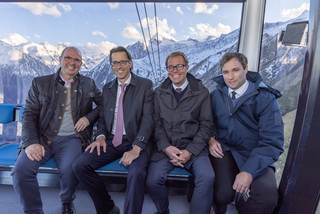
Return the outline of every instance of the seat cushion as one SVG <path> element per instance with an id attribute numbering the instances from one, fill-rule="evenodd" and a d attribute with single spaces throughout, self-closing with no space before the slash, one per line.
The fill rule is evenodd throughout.
<path id="1" fill-rule="evenodd" d="M 110 163 L 98 169 L 97 170 L 97 171 L 101 171 L 104 172 L 102 171 L 113 172 L 127 172 L 128 170 L 128 168 L 122 164 L 119 164 L 120 158 L 117 159 Z"/>
<path id="2" fill-rule="evenodd" d="M 0 107 L 0 113 L 1 111 L 0 118 L 0 123 L 9 123 L 14 121 L 14 110 L 16 106 L 14 105 L 1 104 Z"/>
<path id="3" fill-rule="evenodd" d="M 15 162 L 16 161 L 19 144 L 5 144 L 0 147 L 0 166 L 13 166 Z"/>
<path id="4" fill-rule="evenodd" d="M 169 174 L 169 175 L 173 175 L 186 176 L 191 176 L 191 172 L 190 174 L 186 169 L 179 167 L 177 167 L 173 169 Z"/>

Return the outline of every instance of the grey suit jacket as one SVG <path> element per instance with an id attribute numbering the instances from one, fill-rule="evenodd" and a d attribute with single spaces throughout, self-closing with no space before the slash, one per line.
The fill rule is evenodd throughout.
<path id="1" fill-rule="evenodd" d="M 146 149 L 153 129 L 153 95 L 152 82 L 145 78 L 140 77 L 132 73 L 131 74 L 132 76 L 130 84 L 126 88 L 123 100 L 124 122 L 126 133 L 127 138 L 133 145 L 137 145 L 143 149 Z M 106 139 L 111 134 L 114 117 L 114 112 L 116 104 L 116 100 L 118 83 L 117 79 L 114 80 L 104 85 L 102 94 L 103 100 L 102 109 L 99 115 L 97 136 L 102 134 L 106 136 Z"/>

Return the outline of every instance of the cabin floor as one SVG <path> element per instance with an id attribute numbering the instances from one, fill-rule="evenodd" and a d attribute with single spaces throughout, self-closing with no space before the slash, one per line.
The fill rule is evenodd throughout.
<path id="1" fill-rule="evenodd" d="M 14 190 L 12 185 L 0 185 L 0 214 L 22 214 L 23 212 L 22 207 Z M 61 206 L 59 196 L 59 189 L 53 188 L 41 187 L 40 190 L 42 198 L 44 211 L 45 214 L 60 214 Z M 75 207 L 78 214 L 95 214 L 95 209 L 92 201 L 88 194 L 85 190 L 77 190 L 77 196 L 74 202 Z M 189 204 L 186 195 L 176 194 L 171 193 L 169 197 L 170 205 L 169 204 L 170 213 L 175 214 L 187 214 L 189 209 Z M 155 207 L 151 199 L 147 193 L 145 196 L 142 214 L 152 214 L 156 212 Z M 124 192 L 109 192 L 118 207 L 120 208 L 120 213 L 123 214 L 123 209 L 125 194 Z M 228 209 L 227 214 L 236 214 L 237 212 L 233 205 L 229 205 Z"/>

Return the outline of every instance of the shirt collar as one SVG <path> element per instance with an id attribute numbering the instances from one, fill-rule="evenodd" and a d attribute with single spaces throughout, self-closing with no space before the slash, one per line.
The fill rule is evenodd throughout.
<path id="1" fill-rule="evenodd" d="M 60 72 L 59 75 L 60 77 L 64 82 L 65 83 L 64 86 L 69 87 L 70 87 L 70 84 L 69 85 L 67 82 L 62 76 Z M 70 83 L 72 82 L 75 82 L 73 81 L 75 80 L 71 79 Z"/>
<path id="2" fill-rule="evenodd" d="M 172 83 L 173 88 L 176 90 L 177 88 L 181 88 L 181 92 L 182 91 L 188 86 L 188 81 L 186 78 L 186 80 L 182 86 L 178 87 L 174 84 Z"/>
<path id="3" fill-rule="evenodd" d="M 125 82 L 124 84 L 126 84 L 126 86 L 130 83 L 132 78 L 131 73 L 129 73 L 129 77 Z M 120 87 L 120 84 L 122 84 L 117 78 L 118 83 L 118 87 Z"/>
<path id="4" fill-rule="evenodd" d="M 240 97 L 241 96 L 245 93 L 248 88 L 249 84 L 248 80 L 246 80 L 246 82 L 240 87 L 236 90 L 235 89 L 236 94 L 236 98 Z M 228 88 L 228 94 L 231 95 L 229 94 L 233 91 L 235 91 L 230 88 Z"/>

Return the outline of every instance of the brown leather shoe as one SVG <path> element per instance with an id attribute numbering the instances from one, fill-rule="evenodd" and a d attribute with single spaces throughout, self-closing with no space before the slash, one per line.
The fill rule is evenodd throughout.
<path id="1" fill-rule="evenodd" d="M 74 207 L 74 205 L 71 201 L 71 203 L 63 203 L 62 206 L 62 214 L 76 214 L 76 211 Z"/>

